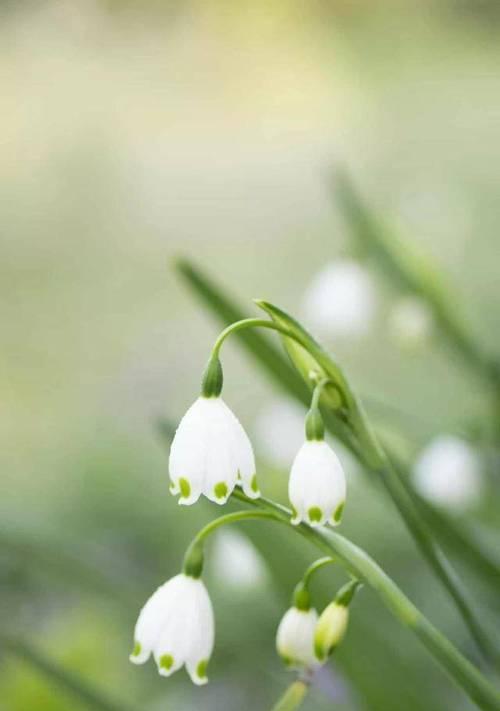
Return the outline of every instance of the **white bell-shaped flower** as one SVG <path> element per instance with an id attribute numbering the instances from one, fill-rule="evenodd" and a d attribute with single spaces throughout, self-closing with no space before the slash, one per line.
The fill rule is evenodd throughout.
<path id="1" fill-rule="evenodd" d="M 376 296 L 371 274 L 359 263 L 350 259 L 340 259 L 325 266 L 315 277 L 305 293 L 303 308 L 304 318 L 321 338 L 338 337 L 360 337 L 367 333 L 374 319 L 376 308 Z"/>
<path id="2" fill-rule="evenodd" d="M 473 448 L 465 441 L 455 436 L 447 435 L 435 438 L 422 452 L 415 463 L 413 471 L 413 479 L 417 491 L 430 502 L 453 510 L 462 511 L 478 503 L 483 490 L 483 481 L 479 457 Z"/>
<path id="3" fill-rule="evenodd" d="M 301 447 L 294 460 L 289 480 L 289 498 L 293 508 L 292 524 L 298 524 L 304 520 L 312 526 L 321 526 L 328 522 L 334 525 L 340 523 L 344 507 L 346 495 L 346 483 L 343 468 L 337 456 L 324 440 L 307 440 Z"/>
<path id="4" fill-rule="evenodd" d="M 241 484 L 245 494 L 251 498 L 257 498 L 260 494 L 256 480 L 254 455 L 251 443 L 239 421 L 221 397 L 208 397 L 200 396 L 188 410 L 180 422 L 171 447 L 169 465 L 171 484 L 171 492 L 175 495 L 181 493 L 179 503 L 187 505 L 195 503 L 202 493 L 213 502 L 221 504 L 225 503 L 237 483 Z"/>
<path id="5" fill-rule="evenodd" d="M 312 668 L 319 665 L 314 653 L 314 636 L 318 615 L 314 607 L 306 610 L 295 607 L 290 607 L 282 618 L 277 631 L 276 640 L 277 651 L 286 664 L 294 668 Z"/>
<path id="6" fill-rule="evenodd" d="M 141 610 L 136 624 L 134 636 L 134 648 L 129 660 L 136 664 L 145 663 L 153 652 L 157 664 L 159 673 L 164 676 L 170 676 L 184 664 L 194 684 L 201 685 L 207 682 L 206 669 L 214 646 L 214 617 L 212 605 L 204 583 L 200 579 L 181 573 L 168 581 L 154 592 Z"/>

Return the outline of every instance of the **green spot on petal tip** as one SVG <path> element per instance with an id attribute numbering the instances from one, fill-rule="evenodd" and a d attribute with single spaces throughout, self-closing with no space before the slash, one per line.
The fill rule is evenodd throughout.
<path id="1" fill-rule="evenodd" d="M 345 505 L 345 502 L 342 502 L 337 508 L 334 514 L 334 522 L 339 523 L 342 517 Z"/>
<path id="2" fill-rule="evenodd" d="M 168 654 L 163 654 L 165 655 L 162 655 L 159 661 L 159 666 L 167 671 L 171 669 L 174 663 L 174 659 L 172 655 Z"/>
<path id="3" fill-rule="evenodd" d="M 251 490 L 256 493 L 258 493 L 259 489 L 258 487 L 257 478 L 256 474 L 254 474 L 251 481 Z"/>
<path id="4" fill-rule="evenodd" d="M 188 498 L 190 494 L 191 490 L 190 484 L 189 484 L 188 480 L 184 478 L 180 478 L 178 484 L 179 482 L 180 493 L 181 491 L 181 496 L 184 498 Z"/>
<path id="5" fill-rule="evenodd" d="M 134 644 L 133 650 L 131 654 L 131 656 L 135 657 L 139 656 L 142 650 L 141 644 L 140 643 L 136 641 Z"/>
<path id="6" fill-rule="evenodd" d="M 320 522 L 322 517 L 322 510 L 318 507 L 311 507 L 308 511 L 308 515 L 310 522 Z"/>
<path id="7" fill-rule="evenodd" d="M 196 675 L 201 679 L 205 679 L 207 675 L 208 660 L 204 659 L 206 660 L 201 660 L 198 664 L 196 668 Z"/>
<path id="8" fill-rule="evenodd" d="M 227 498 L 228 488 L 225 482 L 218 482 L 214 487 L 214 494 L 217 499 L 223 499 Z"/>

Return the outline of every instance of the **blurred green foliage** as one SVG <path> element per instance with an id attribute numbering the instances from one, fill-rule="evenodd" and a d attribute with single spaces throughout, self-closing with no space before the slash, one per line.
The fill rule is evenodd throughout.
<path id="1" fill-rule="evenodd" d="M 168 493 L 165 445 L 154 428 L 159 415 L 175 423 L 194 397 L 216 331 L 167 266 L 180 251 L 220 277 L 244 304 L 261 295 L 297 313 L 305 285 L 320 266 L 351 248 L 345 226 L 331 200 L 324 174 L 334 161 L 349 164 L 376 209 L 390 220 L 397 219 L 420 250 L 429 253 L 455 283 L 467 330 L 486 352 L 500 352 L 498 293 L 498 167 L 500 163 L 499 18 L 497 2 L 332 2 L 229 3 L 225 2 L 54 2 L 0 4 L 1 137 L 0 142 L 0 371 L 2 438 L 0 449 L 0 627 L 118 703 L 145 710 L 269 708 L 289 681 L 274 651 L 274 632 L 292 589 L 313 554 L 308 546 L 265 524 L 245 524 L 244 531 L 268 561 L 273 580 L 256 591 L 230 591 L 206 569 L 216 611 L 217 639 L 208 688 L 194 689 L 182 672 L 166 682 L 150 665 L 132 668 L 127 658 L 137 611 L 155 586 L 176 572 L 192 534 L 215 514 L 209 503 L 181 511 Z M 335 355 L 367 402 L 369 413 L 400 443 L 408 460 L 435 432 L 480 428 L 492 415 L 487 395 L 457 360 L 432 345 L 418 354 L 402 355 L 387 338 L 383 318 L 364 343 L 336 343 Z M 306 702 L 305 709 L 457 711 L 471 707 L 404 629 L 400 629 L 367 590 L 357 599 L 349 635 Z M 424 565 L 386 496 L 352 472 L 343 532 L 371 552 L 421 608 L 464 652 L 474 653 L 459 618 Z M 78 699 L 28 663 L 0 648 L 0 707 L 13 711 L 54 711 L 79 705 Z M 227 398 L 248 430 L 275 388 L 231 345 L 224 358 Z M 498 469 L 494 461 L 483 507 L 464 522 L 482 544 L 498 551 Z M 456 560 L 485 626 L 493 628 L 497 605 L 476 574 Z M 286 474 L 259 458 L 264 491 L 275 499 L 286 499 Z M 341 571 L 323 571 L 315 589 L 320 607 L 343 580 Z M 383 315 L 395 292 L 379 277 Z"/>

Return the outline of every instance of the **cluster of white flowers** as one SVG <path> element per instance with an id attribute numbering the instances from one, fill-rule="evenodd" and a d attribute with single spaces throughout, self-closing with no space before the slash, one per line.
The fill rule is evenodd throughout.
<path id="1" fill-rule="evenodd" d="M 356 580 L 345 586 L 319 616 L 316 610 L 310 604 L 308 592 L 302 589 L 299 595 L 294 595 L 294 604 L 285 613 L 278 627 L 276 638 L 277 651 L 287 666 L 296 669 L 307 669 L 311 671 L 324 663 L 343 639 L 347 629 L 349 614 L 348 607 L 359 584 Z"/>
<path id="2" fill-rule="evenodd" d="M 180 494 L 179 503 L 187 505 L 195 503 L 202 493 L 214 503 L 224 504 L 238 484 L 249 498 L 258 498 L 260 494 L 257 482 L 255 460 L 251 443 L 239 421 L 220 396 L 212 397 L 200 396 L 188 410 L 181 421 L 171 447 L 169 467 L 172 494 Z M 345 475 L 338 457 L 322 437 L 318 436 L 303 443 L 293 462 L 289 482 L 289 496 L 293 509 L 292 523 L 297 524 L 304 520 L 312 526 L 320 526 L 329 523 L 335 526 L 340 522 L 344 506 L 346 493 Z"/>
<path id="3" fill-rule="evenodd" d="M 318 336 L 328 341 L 335 338 L 358 339 L 367 335 L 374 324 L 379 306 L 375 285 L 370 273 L 363 264 L 352 259 L 342 258 L 331 262 L 321 269 L 314 277 L 304 295 L 302 308 L 304 319 Z M 396 344 L 402 348 L 412 350 L 426 343 L 432 334 L 433 318 L 431 311 L 423 299 L 413 293 L 400 298 L 390 310 L 387 323 L 390 335 Z"/>
<path id="4" fill-rule="evenodd" d="M 239 421 L 220 396 L 222 385 L 222 370 L 218 359 L 213 357 L 205 373 L 201 395 L 187 411 L 180 423 L 171 446 L 169 465 L 171 493 L 180 495 L 179 504 L 187 505 L 194 504 L 202 494 L 217 504 L 224 504 L 238 485 L 251 500 L 259 497 L 254 456 L 250 441 Z M 184 665 L 195 684 L 206 683 L 206 670 L 214 642 L 214 619 L 212 606 L 206 589 L 200 578 L 204 555 L 195 547 L 187 554 L 183 572 L 167 582 L 154 593 L 141 611 L 135 628 L 134 649 L 130 659 L 137 664 L 144 663 L 153 652 L 160 674 L 168 676 Z M 313 526 L 339 523 L 344 506 L 346 490 L 344 471 L 336 455 L 324 441 L 324 426 L 316 403 L 308 413 L 305 426 L 306 438 L 294 460 L 289 481 L 289 496 L 293 509 L 292 524 L 306 522 Z M 290 647 L 290 659 L 293 664 L 312 665 L 314 657 L 313 629 L 318 621 L 314 610 L 297 610 L 292 608 L 283 620 L 278 633 L 278 646 L 283 649 Z"/>

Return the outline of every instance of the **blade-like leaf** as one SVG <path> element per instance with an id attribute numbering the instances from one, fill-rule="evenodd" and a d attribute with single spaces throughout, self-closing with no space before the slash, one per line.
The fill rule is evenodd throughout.
<path id="1" fill-rule="evenodd" d="M 446 278 L 427 256 L 418 251 L 416 247 L 383 224 L 366 204 L 359 194 L 346 172 L 337 171 L 334 184 L 334 194 L 341 211 L 353 237 L 362 251 L 372 257 L 382 270 L 395 284 L 397 288 L 410 292 L 424 300 L 431 310 L 439 328 L 439 332 L 445 336 L 450 346 L 456 351 L 483 377 L 498 384 L 498 365 L 483 353 L 470 336 L 457 310 L 457 299 L 446 284 Z"/>
<path id="2" fill-rule="evenodd" d="M 234 336 L 245 348 L 263 367 L 269 378 L 285 392 L 295 398 L 308 407 L 311 399 L 311 384 L 300 376 L 290 363 L 271 342 L 269 338 L 253 329 L 238 331 Z M 224 326 L 246 318 L 247 314 L 237 304 L 236 300 L 225 292 L 199 269 L 186 260 L 179 260 L 176 265 L 177 270 L 202 301 Z M 352 449 L 352 444 L 349 433 L 343 424 L 326 412 L 325 417 L 325 424 L 333 435 L 338 437 L 347 447 Z"/>
<path id="3" fill-rule="evenodd" d="M 42 674 L 62 688 L 68 691 L 94 711 L 135 711 L 131 706 L 108 698 L 96 690 L 79 676 L 67 670 L 38 651 L 32 648 L 28 643 L 13 639 L 2 637 L 0 641 L 5 651 L 28 663 Z"/>
<path id="4" fill-rule="evenodd" d="M 479 621 L 462 588 L 462 584 L 444 555 L 433 540 L 432 532 L 415 504 L 399 474 L 388 459 L 377 441 L 360 405 L 348 384 L 341 370 L 328 353 L 321 348 L 300 324 L 281 309 L 267 302 L 258 301 L 258 304 L 276 321 L 308 346 L 309 352 L 336 385 L 343 396 L 343 401 L 348 409 L 347 418 L 356 435 L 360 440 L 357 452 L 360 462 L 382 481 L 423 555 L 454 601 L 478 646 L 487 659 L 496 659 L 497 653 Z M 282 336 L 286 348 L 290 339 Z M 331 415 L 336 416 L 339 412 L 334 410 Z"/>
<path id="5" fill-rule="evenodd" d="M 460 584 L 441 551 L 436 547 L 431 534 L 415 507 L 398 474 L 388 461 L 384 467 L 371 466 L 370 462 L 363 461 L 382 481 L 425 558 L 452 598 L 481 649 L 487 656 L 490 645 L 463 593 Z M 309 366 L 314 365 L 331 378 L 345 399 L 345 404 L 352 407 L 350 414 L 355 413 L 355 417 L 362 417 L 362 409 L 352 393 L 341 370 L 298 322 L 281 310 L 266 302 L 257 302 L 273 317 L 280 320 L 280 324 L 307 341 L 314 362 L 304 358 L 301 350 L 288 351 L 299 372 L 309 381 Z M 295 379 L 302 380 L 267 340 L 257 333 L 242 331 L 234 334 L 281 387 L 302 401 L 308 403 L 311 394 L 303 382 L 301 389 Z M 226 295 L 221 288 L 211 281 L 192 265 L 182 260 L 178 265 L 179 271 L 198 295 L 225 326 L 235 320 L 242 320 L 246 315 L 234 305 L 234 300 Z M 346 414 L 344 408 L 340 408 L 336 407 L 332 409 L 322 406 L 326 427 L 357 455 L 362 456 L 354 443 L 348 425 L 338 417 Z M 285 348 L 289 348 L 289 339 L 284 340 Z M 286 369 L 286 378 L 281 377 Z M 293 387 L 288 386 L 293 381 Z"/>

